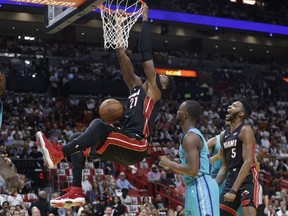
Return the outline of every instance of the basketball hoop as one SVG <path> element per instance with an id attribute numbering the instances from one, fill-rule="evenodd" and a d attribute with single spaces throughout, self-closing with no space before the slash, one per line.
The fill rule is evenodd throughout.
<path id="1" fill-rule="evenodd" d="M 101 12 L 101 16 L 103 24 L 104 48 L 107 49 L 111 48 L 114 49 L 121 48 L 128 49 L 128 44 L 129 34 L 132 27 L 136 22 L 139 17 L 143 13 L 144 4 L 143 0 L 105 0 L 107 1 L 99 6 Z"/>

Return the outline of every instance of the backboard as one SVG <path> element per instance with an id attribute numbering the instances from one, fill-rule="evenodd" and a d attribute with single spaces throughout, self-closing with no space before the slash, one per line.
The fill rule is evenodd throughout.
<path id="1" fill-rule="evenodd" d="M 47 33 L 53 34 L 61 30 L 81 17 L 94 10 L 101 4 L 106 0 L 85 0 L 87 1 L 83 1 L 83 3 L 76 7 L 70 7 L 58 5 L 49 6 L 45 6 L 45 10 L 44 14 L 45 22 Z"/>

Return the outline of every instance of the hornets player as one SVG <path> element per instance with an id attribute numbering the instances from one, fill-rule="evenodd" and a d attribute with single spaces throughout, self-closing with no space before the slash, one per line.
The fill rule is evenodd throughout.
<path id="1" fill-rule="evenodd" d="M 217 175 L 222 165 L 221 157 L 220 152 L 221 145 L 220 138 L 220 134 L 219 134 L 214 137 L 210 139 L 207 141 L 207 145 L 209 150 L 210 155 L 211 173 L 212 178 L 216 178 Z M 219 188 L 219 192 L 221 193 L 225 186 L 226 182 L 225 179 Z"/>
<path id="2" fill-rule="evenodd" d="M 251 109 L 249 105 L 246 101 L 241 100 L 235 102 L 229 106 L 227 111 L 226 120 L 230 122 L 230 126 L 226 130 L 222 132 L 220 138 L 222 147 L 220 148 L 221 153 L 222 165 L 216 179 L 218 185 L 221 185 L 227 175 L 227 182 L 225 187 L 220 196 L 220 208 L 221 216 L 227 216 L 236 215 L 236 212 L 239 206 L 242 206 L 243 216 L 256 216 L 256 213 L 258 205 L 258 194 L 259 190 L 258 175 L 255 162 L 255 140 L 254 133 L 251 127 L 244 124 L 244 120 L 251 114 Z"/>
<path id="3" fill-rule="evenodd" d="M 184 180 L 187 187 L 185 197 L 185 216 L 219 216 L 219 189 L 216 183 L 211 177 L 210 172 L 209 151 L 205 139 L 199 130 L 195 128 L 196 124 L 200 117 L 200 106 L 198 102 L 189 100 L 182 103 L 179 108 L 177 113 L 176 120 L 184 133 L 179 150 L 181 164 L 172 161 L 165 156 L 161 157 L 159 164 L 160 166 L 169 168 L 184 175 Z"/>

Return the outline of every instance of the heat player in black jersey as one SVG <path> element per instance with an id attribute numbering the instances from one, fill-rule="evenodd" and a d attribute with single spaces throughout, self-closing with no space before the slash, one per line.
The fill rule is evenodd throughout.
<path id="1" fill-rule="evenodd" d="M 220 216 L 235 216 L 237 212 L 238 207 L 242 205 L 242 211 L 244 216 L 256 216 L 256 213 L 258 205 L 258 190 L 259 192 L 258 174 L 256 170 L 255 159 L 255 140 L 254 133 L 251 127 L 244 124 L 244 120 L 251 114 L 251 108 L 247 102 L 243 100 L 232 103 L 228 108 L 226 117 L 226 121 L 230 122 L 230 127 L 221 133 L 221 145 L 222 165 L 217 176 L 216 180 L 219 186 L 227 176 L 227 182 L 225 187 L 220 196 Z"/>
<path id="2" fill-rule="evenodd" d="M 60 207 L 79 206 L 83 205 L 85 201 L 81 186 L 82 178 L 82 171 L 84 167 L 85 159 L 84 150 L 88 148 L 88 155 L 126 165 L 131 165 L 141 161 L 145 158 L 148 145 L 148 138 L 153 130 L 155 121 L 158 114 L 159 102 L 165 94 L 171 94 L 175 86 L 172 79 L 164 75 L 157 75 L 154 66 L 150 36 L 148 18 L 148 7 L 145 7 L 142 17 L 143 17 L 142 28 L 139 40 L 139 50 L 142 56 L 143 66 L 147 79 L 143 84 L 141 80 L 134 72 L 132 64 L 124 49 L 118 49 L 117 53 L 123 77 L 130 91 L 130 95 L 126 107 L 125 116 L 123 120 L 123 124 L 120 128 L 110 125 L 99 119 L 93 120 L 85 132 L 75 134 L 70 142 L 62 147 L 52 145 L 41 132 L 37 132 L 36 136 L 38 145 L 43 154 L 43 158 L 46 165 L 51 169 L 65 157 L 71 155 L 73 178 L 72 187 L 62 196 L 50 201 L 52 206 Z"/>

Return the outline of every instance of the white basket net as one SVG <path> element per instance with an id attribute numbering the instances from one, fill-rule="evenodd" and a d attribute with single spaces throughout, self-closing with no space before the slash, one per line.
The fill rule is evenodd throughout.
<path id="1" fill-rule="evenodd" d="M 144 4 L 141 0 L 106 0 L 106 2 L 101 5 L 100 8 L 103 25 L 104 48 L 107 49 L 111 48 L 114 49 L 121 48 L 128 49 L 128 44 L 129 34 L 132 27 L 136 22 L 139 17 L 143 12 Z"/>

